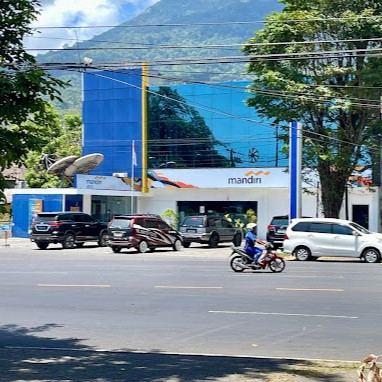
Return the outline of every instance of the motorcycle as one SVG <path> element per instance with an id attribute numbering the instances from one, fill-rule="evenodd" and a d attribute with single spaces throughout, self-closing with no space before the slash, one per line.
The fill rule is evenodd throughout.
<path id="1" fill-rule="evenodd" d="M 247 254 L 244 250 L 238 247 L 232 246 L 232 252 L 230 256 L 231 260 L 230 265 L 233 271 L 238 272 L 242 272 L 247 269 L 254 270 L 265 270 L 269 268 L 272 272 L 278 273 L 283 271 L 285 268 L 285 260 L 279 256 L 271 243 L 267 243 L 264 247 L 266 252 L 264 256 L 262 254 L 262 259 L 260 263 L 254 262 L 251 256 Z"/>

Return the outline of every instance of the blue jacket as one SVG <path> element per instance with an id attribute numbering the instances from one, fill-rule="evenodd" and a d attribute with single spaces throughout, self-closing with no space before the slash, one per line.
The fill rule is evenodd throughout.
<path id="1" fill-rule="evenodd" d="M 246 232 L 245 241 L 244 249 L 251 248 L 255 247 L 256 243 L 257 236 L 251 231 Z"/>

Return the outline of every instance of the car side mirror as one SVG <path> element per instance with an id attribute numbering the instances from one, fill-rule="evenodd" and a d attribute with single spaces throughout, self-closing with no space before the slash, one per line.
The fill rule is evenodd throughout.
<path id="1" fill-rule="evenodd" d="M 359 232 L 355 231 L 352 231 L 352 235 L 355 236 L 362 236 Z"/>

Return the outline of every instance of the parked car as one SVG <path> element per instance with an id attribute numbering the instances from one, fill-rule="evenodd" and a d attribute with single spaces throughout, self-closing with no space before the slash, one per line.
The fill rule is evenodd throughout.
<path id="1" fill-rule="evenodd" d="M 297 260 L 304 261 L 311 259 L 315 259 L 321 256 L 338 256 L 359 258 L 368 263 L 373 263 L 380 262 L 382 250 L 382 234 L 370 232 L 370 231 L 356 223 L 346 220 L 330 218 L 302 218 L 300 219 L 294 219 L 287 228 L 284 238 L 284 252 L 293 254 Z"/>
<path id="2" fill-rule="evenodd" d="M 240 246 L 242 239 L 242 230 L 238 227 L 234 227 L 232 223 L 223 217 L 219 216 L 205 215 L 186 216 L 181 224 L 180 230 L 183 240 L 183 246 L 187 248 L 194 242 L 203 244 L 207 244 L 211 247 L 217 247 L 220 242 L 232 242 L 236 246 Z"/>
<path id="3" fill-rule="evenodd" d="M 29 237 L 32 242 L 35 242 L 39 249 L 46 249 L 50 243 L 61 243 L 63 248 L 68 249 L 74 248 L 74 246 L 81 247 L 86 242 L 97 242 L 99 246 L 106 246 L 107 224 L 98 221 L 88 214 L 81 212 L 39 212 L 33 220 L 29 232 Z"/>
<path id="4" fill-rule="evenodd" d="M 108 238 L 107 243 L 116 254 L 124 248 L 134 248 L 139 252 L 143 253 L 149 250 L 153 251 L 158 247 L 170 247 L 175 251 L 182 249 L 182 238 L 179 232 L 170 226 L 158 215 L 145 215 L 132 214 L 128 215 L 116 215 L 110 222 L 108 226 Z"/>
<path id="5" fill-rule="evenodd" d="M 287 227 L 289 223 L 289 218 L 286 214 L 281 216 L 275 216 L 272 218 L 270 223 L 267 228 L 266 241 L 272 243 L 272 244 L 275 248 L 279 248 L 283 246 L 284 237 L 286 230 Z"/>

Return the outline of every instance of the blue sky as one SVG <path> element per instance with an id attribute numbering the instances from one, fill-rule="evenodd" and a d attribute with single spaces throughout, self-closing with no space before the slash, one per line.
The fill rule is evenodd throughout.
<path id="1" fill-rule="evenodd" d="M 65 44 L 71 45 L 78 41 L 89 39 L 107 30 L 109 28 L 98 28 L 101 26 L 116 26 L 134 17 L 160 0 L 42 0 L 41 14 L 38 21 L 33 24 L 33 27 L 42 28 L 39 33 L 32 37 L 28 37 L 25 41 L 26 48 L 35 49 L 55 49 L 63 47 Z M 82 28 L 69 29 L 74 26 Z M 57 27 L 46 29 L 41 27 Z M 37 51 L 30 51 L 33 55 Z"/>

